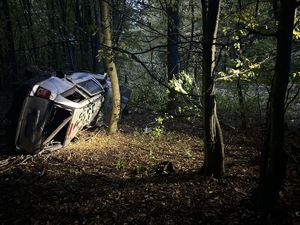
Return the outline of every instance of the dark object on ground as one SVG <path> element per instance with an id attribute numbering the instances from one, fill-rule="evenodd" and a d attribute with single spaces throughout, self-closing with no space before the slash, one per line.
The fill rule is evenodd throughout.
<path id="1" fill-rule="evenodd" d="M 174 164 L 170 161 L 166 161 L 159 163 L 156 167 L 155 172 L 159 175 L 164 175 L 171 174 L 175 172 L 173 165 Z"/>

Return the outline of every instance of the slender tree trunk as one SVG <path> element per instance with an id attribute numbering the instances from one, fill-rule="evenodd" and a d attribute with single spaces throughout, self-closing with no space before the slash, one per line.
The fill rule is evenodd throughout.
<path id="1" fill-rule="evenodd" d="M 99 32 L 100 34 L 99 29 L 101 25 L 100 21 L 100 19 L 98 24 L 98 19 L 97 17 L 99 14 L 99 7 L 96 7 L 96 1 L 99 5 L 98 0 L 93 0 L 90 5 L 90 9 L 92 18 L 92 22 L 94 26 L 94 29 L 92 30 L 91 39 L 91 48 L 92 66 L 92 70 L 97 73 L 101 72 L 100 71 L 100 66 L 97 58 L 98 52 L 99 48 L 100 50 L 100 45 Z M 98 15 L 97 14 L 98 11 Z"/>
<path id="2" fill-rule="evenodd" d="M 32 14 L 31 1 L 28 0 L 27 2 L 28 8 L 27 6 L 28 22 L 29 22 L 28 25 L 30 32 L 30 36 L 32 44 L 34 56 L 33 62 L 39 64 L 39 62 L 37 61 L 39 57 L 37 50 L 36 43 L 36 38 L 35 38 L 33 25 Z"/>
<path id="3" fill-rule="evenodd" d="M 239 77 L 238 76 L 237 83 L 237 88 L 239 104 L 240 109 L 241 123 L 241 127 L 243 128 L 247 128 L 247 123 L 245 107 L 245 101 L 243 92 L 241 82 Z"/>
<path id="4" fill-rule="evenodd" d="M 49 45 L 48 54 L 49 66 L 56 68 L 57 68 L 58 64 L 57 53 L 57 49 L 55 44 L 52 43 L 55 42 L 55 37 L 56 35 L 54 34 L 55 26 L 55 17 L 54 8 L 55 8 L 54 4 L 54 0 L 50 0 L 52 1 L 47 1 L 46 5 L 47 9 L 48 23 L 49 23 L 48 40 Z"/>
<path id="5" fill-rule="evenodd" d="M 112 7 L 118 10 L 114 10 L 112 15 L 113 19 L 114 17 L 112 26 L 114 31 L 113 41 L 113 45 L 118 46 L 119 42 L 121 38 L 122 33 L 125 20 L 125 14 L 121 12 L 120 8 L 121 9 L 126 9 L 126 0 L 112 0 Z"/>
<path id="6" fill-rule="evenodd" d="M 195 27 L 195 21 L 194 8 L 195 8 L 194 4 L 194 0 L 190 0 L 191 14 L 191 31 L 189 47 L 187 54 L 185 66 L 185 70 L 187 71 L 189 66 L 191 56 L 191 52 L 193 47 L 194 31 Z"/>
<path id="7" fill-rule="evenodd" d="M 168 23 L 167 44 L 167 53 L 168 81 L 169 81 L 176 77 L 179 72 L 179 53 L 178 49 L 179 35 L 178 27 L 179 27 L 178 0 L 174 0 L 176 1 L 169 1 L 169 2 L 166 9 L 168 18 Z M 167 110 L 168 111 L 172 113 L 176 110 L 177 106 L 176 98 L 176 94 L 175 90 L 170 90 L 168 97 Z"/>
<path id="8" fill-rule="evenodd" d="M 27 65 L 30 60 L 28 58 L 28 54 L 26 54 L 26 43 L 24 39 L 24 35 L 20 35 L 17 45 L 20 52 L 23 52 L 21 60 L 19 58 L 18 62 L 19 68 L 23 68 Z M 15 18 L 16 26 L 16 30 L 21 34 L 23 34 L 23 28 L 21 24 L 20 18 Z"/>
<path id="9" fill-rule="evenodd" d="M 77 68 L 83 69 L 85 66 L 86 59 L 84 55 L 83 41 L 82 40 L 84 36 L 82 34 L 83 30 L 83 26 L 82 21 L 83 19 L 81 15 L 81 11 L 80 9 L 82 8 L 80 4 L 80 0 L 75 0 L 75 7 L 74 11 L 75 15 L 75 22 L 76 20 L 74 32 L 75 33 L 77 38 L 81 41 L 79 41 L 79 46 L 80 56 L 78 57 Z"/>
<path id="10" fill-rule="evenodd" d="M 29 35 L 31 42 L 31 47 L 30 45 L 31 51 L 30 49 L 31 55 L 31 63 L 37 64 L 38 56 L 36 45 L 36 40 L 34 34 L 33 28 L 32 11 L 32 2 L 29 0 L 20 0 L 20 4 L 23 10 L 23 12 L 27 28 L 29 31 Z"/>
<path id="11" fill-rule="evenodd" d="M 84 25 L 86 34 L 85 51 L 85 56 L 87 60 L 87 62 L 86 69 L 91 70 L 92 70 L 93 63 L 92 54 L 92 41 L 93 41 L 91 29 L 91 24 L 93 23 L 92 19 L 92 15 L 91 8 L 92 1 L 88 0 L 85 0 L 84 3 L 84 21 L 85 21 Z"/>
<path id="12" fill-rule="evenodd" d="M 203 174 L 206 176 L 221 177 L 225 174 L 224 163 L 224 148 L 222 131 L 218 119 L 216 106 L 214 77 L 215 61 L 215 53 L 216 49 L 215 45 L 217 34 L 218 22 L 221 0 L 210 0 L 207 2 L 202 0 L 203 22 L 203 69 L 203 114 L 204 132 L 204 144 L 205 156 L 203 168 Z"/>
<path id="13" fill-rule="evenodd" d="M 108 4 L 106 0 L 100 0 L 100 5 L 101 17 L 103 37 L 104 51 L 108 73 L 112 83 L 113 104 L 110 121 L 109 126 L 109 133 L 116 133 L 118 128 L 118 124 L 120 111 L 120 97 L 119 84 L 116 67 L 113 60 L 112 41 L 111 28 L 109 8 Z"/>
<path id="14" fill-rule="evenodd" d="M 4 74 L 3 73 L 4 70 L 3 63 L 0 63 L 0 74 L 1 72 L 0 77 L 0 90 L 1 90 L 5 87 L 4 80 L 6 78 Z M 1 43 L 0 44 L 0 62 L 1 62 L 5 61 L 3 59 L 3 54 L 1 50 L 3 49 L 3 47 Z"/>
<path id="15" fill-rule="evenodd" d="M 6 38 L 7 42 L 7 45 L 6 54 L 4 54 L 4 61 L 5 61 L 7 65 L 6 65 L 10 75 L 12 75 L 9 80 L 13 80 L 16 76 L 17 70 L 17 61 L 15 53 L 15 47 L 13 31 L 9 5 L 8 0 L 3 0 L 2 10 L 1 11 L 3 12 L 5 19 L 5 30 L 4 34 Z"/>
<path id="16" fill-rule="evenodd" d="M 69 67 L 69 69 L 74 70 L 74 60 L 73 53 L 71 48 L 70 43 L 68 39 L 67 24 L 67 8 L 68 6 L 65 0 L 59 0 L 60 14 L 60 15 L 62 22 L 62 27 L 60 30 L 65 42 L 63 45 L 65 57 L 65 60 Z"/>
<path id="17" fill-rule="evenodd" d="M 98 0 L 95 0 L 95 10 L 94 8 L 95 14 L 95 24 L 96 22 L 97 31 L 95 37 L 95 42 L 96 52 L 95 68 L 97 72 L 100 72 L 101 65 L 100 60 L 102 60 L 102 58 L 99 58 L 98 55 L 98 50 L 100 49 L 101 41 L 101 34 L 100 30 L 101 26 L 101 16 L 99 12 L 99 8 L 100 8 Z"/>
<path id="18" fill-rule="evenodd" d="M 270 96 L 269 117 L 267 123 L 267 133 L 265 147 L 262 153 L 262 159 L 260 179 L 258 190 L 257 201 L 259 210 L 263 216 L 262 218 L 266 218 L 266 216 L 273 208 L 278 198 L 280 189 L 283 183 L 287 165 L 287 160 L 286 153 L 284 149 L 284 124 L 285 122 L 284 117 L 285 99 L 289 78 L 291 63 L 291 49 L 293 33 L 294 20 L 296 8 L 296 0 L 287 1 L 285 0 L 280 0 L 279 13 L 279 23 L 277 33 L 277 54 L 274 77 L 272 83 Z"/>
<path id="19" fill-rule="evenodd" d="M 201 79 L 201 69 L 200 71 L 201 66 L 200 66 L 202 63 L 202 54 L 198 52 L 196 52 L 194 58 L 193 62 L 194 66 L 193 64 L 194 69 L 193 72 L 195 80 L 196 86 L 201 87 L 202 84 Z"/>

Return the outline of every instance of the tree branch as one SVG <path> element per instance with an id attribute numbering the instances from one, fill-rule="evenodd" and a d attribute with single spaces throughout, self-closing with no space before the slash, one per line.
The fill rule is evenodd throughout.
<path id="1" fill-rule="evenodd" d="M 113 47 L 113 50 L 123 53 L 128 55 L 137 62 L 141 64 L 141 65 L 146 71 L 152 79 L 153 79 L 161 85 L 169 90 L 175 91 L 175 92 L 184 96 L 189 96 L 193 98 L 197 98 L 197 99 L 202 97 L 202 95 L 190 94 L 191 93 L 186 94 L 179 92 L 175 90 L 165 83 L 150 71 L 150 70 L 145 63 L 138 58 L 135 54 L 135 53 L 130 52 L 124 49 L 117 47 Z"/>
<path id="2" fill-rule="evenodd" d="M 290 101 L 287 102 L 285 107 L 284 111 L 285 113 L 291 103 L 296 99 L 299 94 L 300 90 L 300 87 L 298 87 L 298 89 L 296 93 L 290 100 Z"/>
<path id="3" fill-rule="evenodd" d="M 246 28 L 246 29 L 250 34 L 254 34 L 266 37 L 277 37 L 277 32 L 273 33 L 264 33 L 260 31 L 249 28 Z"/>
<path id="4" fill-rule="evenodd" d="M 146 64 L 137 57 L 135 53 L 130 52 L 124 49 L 117 47 L 113 47 L 113 50 L 115 50 L 119 52 L 124 53 L 128 55 L 133 59 L 139 63 L 141 64 L 141 65 L 146 71 L 150 76 L 152 78 L 156 81 L 161 85 L 164 86 L 164 87 L 169 89 L 170 87 L 168 85 L 161 81 L 161 79 L 160 79 L 153 74 L 146 65 Z"/>

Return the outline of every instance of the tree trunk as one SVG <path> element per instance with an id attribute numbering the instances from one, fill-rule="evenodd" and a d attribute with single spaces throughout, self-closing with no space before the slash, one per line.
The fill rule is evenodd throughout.
<path id="1" fill-rule="evenodd" d="M 104 51 L 108 73 L 112 83 L 113 105 L 111 115 L 109 126 L 109 133 L 116 133 L 118 128 L 118 124 L 120 111 L 120 97 L 119 84 L 116 67 L 113 60 L 112 41 L 109 8 L 108 4 L 106 0 L 100 0 L 100 5 L 101 17 L 103 37 Z"/>
<path id="2" fill-rule="evenodd" d="M 91 46 L 91 40 L 90 42 L 91 36 L 91 31 L 90 27 L 92 23 L 91 10 L 91 6 L 90 8 L 91 1 L 89 0 L 84 0 L 83 3 L 83 26 L 84 34 L 83 38 L 84 40 L 83 45 L 84 53 L 83 57 L 85 58 L 84 63 L 84 69 L 89 70 L 91 70 L 92 66 L 92 60 L 90 52 Z"/>
<path id="3" fill-rule="evenodd" d="M 93 0 L 90 5 L 90 10 L 92 18 L 92 22 L 94 26 L 93 27 L 90 38 L 91 40 L 91 50 L 92 64 L 92 68 L 93 72 L 98 73 L 100 72 L 100 65 L 98 59 L 97 60 L 98 51 L 100 48 L 100 44 L 99 33 L 100 33 L 99 29 L 101 25 L 100 19 L 99 16 L 99 7 L 95 6 L 97 2 L 99 6 L 98 0 L 95 1 Z M 99 19 L 99 23 L 98 21 Z"/>
<path id="4" fill-rule="evenodd" d="M 245 101 L 243 92 L 240 78 L 239 76 L 237 79 L 237 88 L 239 104 L 241 120 L 241 127 L 245 129 L 246 127 L 247 129 L 247 121 L 245 107 Z"/>
<path id="5" fill-rule="evenodd" d="M 95 14 L 95 19 L 96 27 L 98 28 L 95 37 L 95 44 L 97 52 L 96 53 L 96 63 L 95 61 L 96 71 L 99 72 L 100 72 L 100 68 L 105 66 L 104 65 L 103 58 L 99 57 L 98 52 L 99 48 L 100 50 L 101 42 L 101 29 L 100 31 L 101 23 L 101 16 L 99 10 L 100 6 L 99 5 L 99 1 L 97 0 L 95 0 L 95 10 L 94 8 Z M 100 62 L 101 61 L 103 62 Z"/>
<path id="6" fill-rule="evenodd" d="M 54 0 L 50 0 L 52 1 L 47 1 L 46 5 L 47 9 L 47 14 L 49 26 L 48 37 L 49 48 L 48 51 L 48 63 L 50 67 L 57 68 L 58 64 L 58 62 L 57 49 L 55 44 L 52 43 L 55 42 L 56 35 L 54 33 L 53 35 L 55 28 L 55 18 L 54 14 L 55 10 Z"/>
<path id="7" fill-rule="evenodd" d="M 216 106 L 214 77 L 215 61 L 215 53 L 216 49 L 215 45 L 217 34 L 218 21 L 220 8 L 220 0 L 209 0 L 208 3 L 204 0 L 202 0 L 203 22 L 203 92 L 203 112 L 204 134 L 204 147 L 205 155 L 204 164 L 202 170 L 205 176 L 221 177 L 225 174 L 224 163 L 224 148 L 222 131 L 218 119 Z"/>
<path id="8" fill-rule="evenodd" d="M 68 14 L 67 12 L 68 8 L 67 2 L 64 0 L 59 0 L 60 14 L 60 15 L 62 22 L 62 26 L 59 26 L 59 29 L 64 39 L 65 43 L 63 44 L 65 59 L 66 63 L 68 66 L 70 70 L 74 70 L 74 59 L 72 50 L 70 45 L 67 28 L 67 18 Z M 61 27 L 63 28 L 60 28 Z"/>
<path id="9" fill-rule="evenodd" d="M 77 68 L 80 68 L 81 71 L 84 67 L 85 69 L 86 60 L 87 60 L 84 54 L 83 42 L 85 42 L 81 40 L 84 39 L 84 35 L 82 35 L 83 29 L 83 23 L 82 21 L 83 19 L 81 15 L 81 10 L 79 10 L 83 7 L 80 4 L 80 0 L 75 0 L 74 10 L 75 16 L 75 20 L 76 22 L 74 28 L 74 32 L 76 36 L 79 40 L 79 56 L 77 60 Z"/>
<path id="10" fill-rule="evenodd" d="M 167 44 L 167 57 L 168 77 L 168 81 L 172 80 L 175 76 L 176 77 L 179 72 L 179 54 L 178 49 L 179 35 L 178 26 L 179 28 L 178 0 L 176 0 L 167 4 L 166 12 L 167 10 L 168 22 Z M 176 93 L 175 90 L 170 90 L 168 97 L 167 110 L 169 112 L 173 114 L 177 107 L 176 97 Z"/>
<path id="11" fill-rule="evenodd" d="M 266 216 L 273 208 L 278 198 L 280 189 L 284 180 L 287 164 L 287 160 L 286 153 L 284 149 L 284 125 L 285 121 L 284 119 L 285 99 L 289 78 L 291 62 L 291 47 L 292 43 L 294 19 L 296 7 L 296 0 L 291 1 L 281 0 L 279 10 L 279 23 L 277 33 L 277 54 L 274 77 L 272 83 L 270 97 L 270 105 L 268 111 L 269 118 L 267 118 L 267 132 L 265 145 L 262 154 L 262 159 L 260 177 L 260 182 L 258 187 L 257 204 L 259 210 L 262 214 L 262 218 L 266 218 Z"/>
<path id="12" fill-rule="evenodd" d="M 38 64 L 37 59 L 38 61 L 38 56 L 36 44 L 36 40 L 34 34 L 33 28 L 32 9 L 32 2 L 29 0 L 20 0 L 20 4 L 23 10 L 23 13 L 27 28 L 28 29 L 31 42 L 30 51 L 31 57 L 30 55 L 31 61 L 31 63 L 36 64 Z"/>
<path id="13" fill-rule="evenodd" d="M 17 61 L 15 53 L 15 47 L 13 31 L 11 18 L 9 4 L 7 0 L 3 0 L 2 6 L 2 10 L 1 10 L 4 15 L 5 19 L 5 30 L 4 34 L 6 38 L 7 42 L 7 48 L 4 55 L 4 62 L 6 62 L 6 65 L 4 66 L 7 66 L 9 76 L 10 75 L 12 75 L 9 80 L 14 80 L 12 79 L 16 78 L 17 68 Z"/>
<path id="14" fill-rule="evenodd" d="M 188 71 L 188 69 L 191 57 L 191 53 L 193 46 L 194 33 L 195 27 L 195 18 L 194 11 L 195 5 L 194 0 L 190 0 L 191 14 L 191 30 L 190 41 L 188 50 L 187 55 L 185 61 L 185 66 L 184 70 L 187 71 Z"/>
<path id="15" fill-rule="evenodd" d="M 124 24 L 125 24 L 126 14 L 122 13 L 122 10 L 126 10 L 126 0 L 112 0 L 112 8 L 116 9 L 117 10 L 113 10 L 113 15 L 112 13 L 113 21 L 113 25 L 112 25 L 114 32 L 113 40 L 113 44 L 116 46 L 118 46 L 120 39 L 121 41 L 121 37 L 123 30 Z"/>

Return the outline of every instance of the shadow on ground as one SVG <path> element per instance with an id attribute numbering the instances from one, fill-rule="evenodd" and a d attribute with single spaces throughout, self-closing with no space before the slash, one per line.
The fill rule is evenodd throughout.
<path id="1" fill-rule="evenodd" d="M 181 132 L 177 130 L 165 133 L 159 137 L 154 137 L 143 132 L 142 126 L 132 126 L 125 123 L 121 127 L 121 132 L 115 135 L 107 135 L 104 130 L 96 130 L 92 132 L 82 132 L 78 142 L 58 151 L 45 153 L 40 155 L 28 155 L 20 153 L 0 153 L 0 224 L 180 224 L 256 224 L 255 214 L 248 200 L 256 188 L 258 177 L 258 165 L 257 136 L 235 130 L 225 131 L 226 149 L 226 177 L 220 180 L 199 176 L 199 170 L 203 161 L 202 140 L 192 132 Z M 296 164 L 292 162 L 289 172 L 287 185 L 274 217 L 270 218 L 270 224 L 297 224 L 299 218 L 297 206 L 299 200 L 295 199 L 297 188 L 295 184 L 299 181 Z M 173 163 L 175 172 L 164 175 L 157 174 L 156 168 L 162 161 L 169 161 Z"/>

